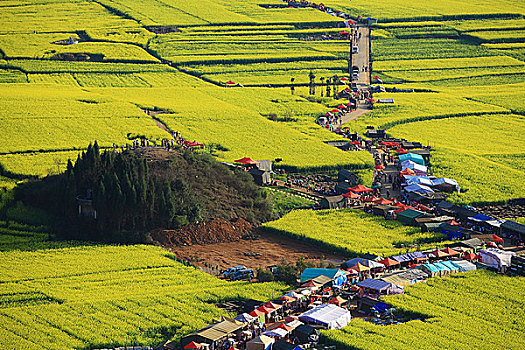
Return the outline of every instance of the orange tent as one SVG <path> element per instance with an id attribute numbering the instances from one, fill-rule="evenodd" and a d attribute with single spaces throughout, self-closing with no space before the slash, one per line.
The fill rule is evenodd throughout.
<path id="1" fill-rule="evenodd" d="M 394 202 L 384 198 L 379 198 L 381 199 L 378 199 L 374 201 L 373 202 L 377 204 L 384 205 L 392 204 Z"/>
<path id="2" fill-rule="evenodd" d="M 388 267 L 391 266 L 399 264 L 399 262 L 388 257 L 384 259 L 379 261 L 378 262 Z"/>
<path id="3" fill-rule="evenodd" d="M 372 197 L 366 198 L 362 201 L 369 202 L 373 202 L 378 199 L 377 197 L 373 196 Z"/>
<path id="4" fill-rule="evenodd" d="M 374 190 L 363 185 L 358 185 L 356 186 L 348 189 L 351 191 L 356 192 L 363 192 L 372 191 Z"/>
<path id="5" fill-rule="evenodd" d="M 346 302 L 346 300 L 339 296 L 337 296 L 331 299 L 326 303 L 329 303 L 334 304 L 339 306 L 344 303 Z"/>
<path id="6" fill-rule="evenodd" d="M 446 257 L 450 255 L 440 250 L 436 249 L 437 250 L 431 251 L 433 252 L 429 253 L 435 257 L 439 258 L 442 257 Z"/>
<path id="7" fill-rule="evenodd" d="M 450 256 L 457 255 L 461 254 L 460 253 L 448 247 L 445 248 L 441 250 L 441 251 L 449 255 Z"/>
<path id="8" fill-rule="evenodd" d="M 463 259 L 468 260 L 475 260 L 480 258 L 480 256 L 474 253 L 467 253 L 469 254 L 464 254 L 462 257 Z"/>
<path id="9" fill-rule="evenodd" d="M 355 265 L 350 268 L 354 270 L 356 271 L 361 272 L 362 272 L 370 270 L 370 268 L 366 266 L 359 263 L 356 263 Z"/>
<path id="10" fill-rule="evenodd" d="M 360 199 L 362 196 L 358 194 L 354 193 L 350 191 L 350 192 L 347 193 L 342 195 L 343 197 L 351 199 Z"/>

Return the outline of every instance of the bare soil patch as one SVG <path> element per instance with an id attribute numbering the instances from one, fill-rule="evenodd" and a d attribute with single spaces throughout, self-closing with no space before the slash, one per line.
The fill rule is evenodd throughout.
<path id="1" fill-rule="evenodd" d="M 274 265 L 280 263 L 283 259 L 289 262 L 295 263 L 301 257 L 307 262 L 318 264 L 322 258 L 326 262 L 332 262 L 337 265 L 344 261 L 344 257 L 335 253 L 324 251 L 315 246 L 296 240 L 281 236 L 258 232 L 259 238 L 255 240 L 249 240 L 243 239 L 233 242 L 227 242 L 208 244 L 201 244 L 184 246 L 164 245 L 164 247 L 176 254 L 178 259 L 189 261 L 196 266 L 202 268 L 206 271 L 211 272 L 209 268 L 214 266 L 214 271 L 219 271 L 231 266 L 242 265 L 255 269 L 259 267 L 264 267 Z M 258 253 L 261 255 L 251 257 L 250 253 Z"/>

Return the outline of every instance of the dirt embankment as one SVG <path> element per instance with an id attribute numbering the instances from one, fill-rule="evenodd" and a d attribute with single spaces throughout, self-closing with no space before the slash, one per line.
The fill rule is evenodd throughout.
<path id="1" fill-rule="evenodd" d="M 227 221 L 220 219 L 216 219 L 206 222 L 188 225 L 176 230 L 155 230 L 151 232 L 152 239 L 165 246 L 183 246 L 199 244 L 205 244 L 231 242 L 239 241 L 245 235 L 249 233 L 253 228 L 251 224 L 242 218 L 238 218 L 231 221 Z"/>

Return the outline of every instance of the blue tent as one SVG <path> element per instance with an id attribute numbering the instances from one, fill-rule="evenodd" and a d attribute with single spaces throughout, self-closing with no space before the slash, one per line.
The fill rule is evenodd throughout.
<path id="1" fill-rule="evenodd" d="M 409 160 L 424 166 L 425 164 L 423 157 L 420 155 L 412 153 L 405 153 L 407 154 L 403 154 L 399 155 L 399 159 L 401 162 Z"/>
<path id="2" fill-rule="evenodd" d="M 387 308 L 387 304 L 382 302 L 379 302 L 372 306 L 372 309 L 374 309 L 378 312 L 382 314 L 383 313 L 384 313 Z"/>

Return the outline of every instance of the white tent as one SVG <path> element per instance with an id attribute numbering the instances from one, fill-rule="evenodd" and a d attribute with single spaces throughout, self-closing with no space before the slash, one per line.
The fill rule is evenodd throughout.
<path id="1" fill-rule="evenodd" d="M 274 328 L 274 329 L 264 332 L 263 335 L 270 337 L 285 337 L 288 333 L 285 329 L 279 328 Z"/>
<path id="2" fill-rule="evenodd" d="M 472 263 L 466 260 L 453 260 L 452 263 L 460 267 L 460 271 L 463 272 L 475 270 L 477 269 L 475 264 Z"/>
<path id="3" fill-rule="evenodd" d="M 516 254 L 512 252 L 509 252 L 494 248 L 489 248 L 485 249 L 481 249 L 478 253 L 481 257 L 481 262 L 487 265 L 491 266 L 500 270 L 504 267 L 507 267 L 511 265 L 511 258 Z"/>
<path id="4" fill-rule="evenodd" d="M 240 315 L 234 318 L 236 319 L 234 320 L 239 321 L 245 323 L 250 323 L 256 320 L 258 318 L 252 316 L 247 313 L 244 313 Z"/>
<path id="5" fill-rule="evenodd" d="M 267 350 L 271 349 L 271 345 L 274 343 L 274 339 L 265 335 L 261 335 L 261 336 L 256 337 L 246 343 L 246 350 Z"/>
<path id="6" fill-rule="evenodd" d="M 315 324 L 321 325 L 328 329 L 338 329 L 344 327 L 349 323 L 351 319 L 351 315 L 349 311 L 345 309 L 339 307 L 333 304 L 323 304 L 300 315 L 299 318 L 302 321 L 306 323 Z"/>

